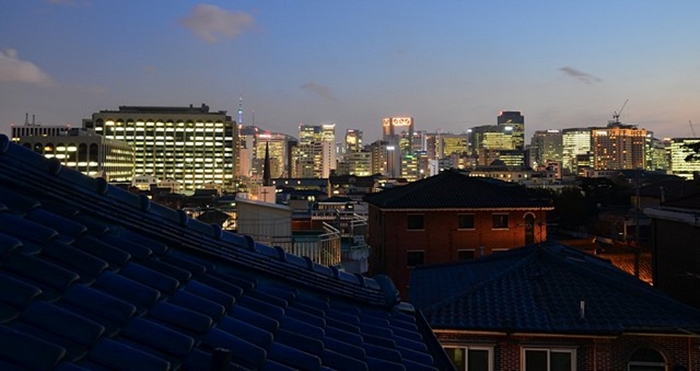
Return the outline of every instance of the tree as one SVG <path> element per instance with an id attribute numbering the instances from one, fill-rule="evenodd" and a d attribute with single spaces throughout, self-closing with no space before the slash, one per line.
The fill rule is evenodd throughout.
<path id="1" fill-rule="evenodd" d="M 700 161 L 700 139 L 699 141 L 692 143 L 686 143 L 681 146 L 682 148 L 689 149 L 692 151 L 684 160 L 686 162 L 695 162 Z"/>

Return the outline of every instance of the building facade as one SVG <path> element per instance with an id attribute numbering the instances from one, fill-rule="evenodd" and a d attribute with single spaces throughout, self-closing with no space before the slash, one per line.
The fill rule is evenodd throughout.
<path id="1" fill-rule="evenodd" d="M 596 128 L 591 130 L 591 144 L 593 155 L 593 164 L 595 170 L 621 170 L 646 169 L 646 139 L 647 133 L 645 129 L 639 129 L 634 125 L 625 125 L 618 123 L 611 123 L 605 128 Z"/>
<path id="2" fill-rule="evenodd" d="M 297 146 L 294 150 L 294 160 L 296 172 L 293 176 L 302 177 L 328 178 L 332 171 L 337 169 L 337 155 L 335 137 L 335 124 L 311 125 L 299 124 L 299 141 Z"/>
<path id="3" fill-rule="evenodd" d="M 521 193 L 520 188 L 495 180 L 469 177 L 456 171 L 444 171 L 438 175 L 380 192 L 367 195 L 364 199 L 369 204 L 369 245 L 373 248 L 370 260 L 370 273 L 375 274 L 383 273 L 392 277 L 400 293 L 406 298 L 411 272 L 414 267 L 425 264 L 436 264 L 476 258 L 498 251 L 540 242 L 546 240 L 546 212 L 553 209 L 547 202 L 533 200 Z"/>
<path id="4" fill-rule="evenodd" d="M 686 161 L 689 155 L 693 154 L 694 152 L 688 145 L 700 142 L 700 139 L 696 138 L 673 138 L 671 141 L 670 151 L 671 167 L 671 173 L 687 179 L 693 179 L 694 175 L 695 174 L 700 172 L 700 161 Z"/>
<path id="5" fill-rule="evenodd" d="M 87 129 L 91 129 L 109 139 L 121 140 L 131 145 L 134 151 L 134 175 L 146 174 L 152 175 L 162 180 L 171 178 L 181 184 L 183 189 L 189 191 L 211 185 L 222 187 L 232 187 L 237 173 L 239 144 L 238 139 L 238 126 L 225 111 L 210 112 L 209 106 L 203 104 L 199 107 L 162 107 L 140 106 L 120 106 L 118 110 L 105 110 L 93 113 L 91 118 L 83 120 L 83 126 Z"/>
<path id="6" fill-rule="evenodd" d="M 548 161 L 562 161 L 563 153 L 563 138 L 560 130 L 544 130 L 540 131 L 535 131 L 531 140 L 530 149 L 531 167 L 535 168 L 546 165 Z"/>
<path id="7" fill-rule="evenodd" d="M 591 128 L 570 128 L 562 130 L 562 157 L 563 167 L 570 172 L 576 174 L 578 170 L 577 168 L 580 164 L 577 160 L 577 156 L 582 155 L 587 155 L 591 153 Z M 582 166 L 587 166 L 590 164 L 586 164 Z"/>
<path id="8" fill-rule="evenodd" d="M 12 128 L 12 141 L 41 154 L 48 158 L 54 158 L 60 161 L 63 166 L 75 169 L 89 176 L 105 178 L 109 182 L 131 182 L 134 177 L 134 152 L 131 146 L 125 141 L 105 138 L 94 131 L 66 126 L 46 126 L 26 125 Z"/>

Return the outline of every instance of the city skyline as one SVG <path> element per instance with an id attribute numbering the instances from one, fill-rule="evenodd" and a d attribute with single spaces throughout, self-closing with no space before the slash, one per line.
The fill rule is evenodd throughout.
<path id="1" fill-rule="evenodd" d="M 496 2 L 469 4 L 457 2 L 405 4 L 398 2 L 335 4 L 313 1 L 290 5 L 282 2 L 184 2 L 112 3 L 84 0 L 0 1 L 4 11 L 0 16 L 0 133 L 10 133 L 10 124 L 21 125 L 27 112 L 44 125 L 79 124 L 94 111 L 139 105 L 178 106 L 204 103 L 237 119 L 238 99 L 243 95 L 244 125 L 254 124 L 271 131 L 294 134 L 299 124 L 336 123 L 340 132 L 350 128 L 363 130 L 366 144 L 381 137 L 381 118 L 412 116 L 417 130 L 461 133 L 474 126 L 495 123 L 499 111 L 521 111 L 526 118 L 526 142 L 536 130 L 604 126 L 629 98 L 620 120 L 653 131 L 656 137 L 692 137 L 689 121 L 700 122 L 700 107 L 694 104 L 700 97 L 700 55 L 692 36 L 700 33 L 700 26 L 691 18 L 700 11 L 700 3 L 620 2 L 587 4 Z"/>

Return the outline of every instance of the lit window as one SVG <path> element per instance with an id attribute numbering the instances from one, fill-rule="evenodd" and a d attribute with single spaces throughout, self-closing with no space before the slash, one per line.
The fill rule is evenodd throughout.
<path id="1" fill-rule="evenodd" d="M 407 215 L 407 229 L 410 230 L 423 230 L 424 228 L 424 215 L 422 214 L 411 214 Z"/>
<path id="2" fill-rule="evenodd" d="M 576 371 L 576 351 L 572 349 L 524 349 L 524 371 Z"/>
<path id="3" fill-rule="evenodd" d="M 446 347 L 445 350 L 448 356 L 459 371 L 493 371 L 493 348 L 480 346 L 469 346 L 467 347 Z"/>

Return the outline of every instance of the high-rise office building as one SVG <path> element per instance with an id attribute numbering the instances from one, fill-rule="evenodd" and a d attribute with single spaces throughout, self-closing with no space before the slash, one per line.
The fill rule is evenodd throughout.
<path id="1" fill-rule="evenodd" d="M 414 133 L 414 122 L 412 117 L 391 117 L 389 118 L 384 118 L 382 122 L 383 130 L 383 140 L 388 141 L 395 145 L 402 153 L 412 153 L 412 145 Z"/>
<path id="2" fill-rule="evenodd" d="M 535 131 L 531 140 L 530 147 L 531 167 L 536 168 L 540 166 L 545 166 L 550 161 L 562 161 L 563 153 L 563 138 L 560 130 L 543 130 L 541 131 Z"/>
<path id="3" fill-rule="evenodd" d="M 295 159 L 296 177 L 328 178 L 333 170 L 337 167 L 335 135 L 335 124 L 311 125 L 299 124 L 299 141 L 295 151 Z"/>
<path id="4" fill-rule="evenodd" d="M 700 138 L 673 138 L 671 141 L 670 151 L 671 155 L 671 173 L 688 179 L 693 179 L 696 173 L 700 174 L 700 161 L 687 161 L 688 156 L 694 153 L 694 152 L 688 145 L 700 142 Z"/>
<path id="5" fill-rule="evenodd" d="M 562 157 L 563 167 L 570 172 L 577 173 L 577 168 L 579 165 L 577 161 L 577 156 L 587 155 L 591 154 L 591 128 L 568 128 L 562 130 Z M 585 166 L 590 165 L 587 160 Z"/>
<path id="6" fill-rule="evenodd" d="M 347 154 L 355 152 L 359 152 L 363 149 L 363 145 L 362 136 L 363 132 L 361 130 L 353 129 L 347 129 L 345 137 L 345 146 L 346 150 L 345 151 Z"/>
<path id="7" fill-rule="evenodd" d="M 12 127 L 12 141 L 41 154 L 48 158 L 55 158 L 64 166 L 75 169 L 87 175 L 95 177 L 102 177 L 109 182 L 131 182 L 134 177 L 134 152 L 131 146 L 124 141 L 106 138 L 91 130 L 66 126 L 49 126 L 26 125 Z"/>
<path id="8" fill-rule="evenodd" d="M 509 132 L 511 137 L 513 149 L 523 151 L 524 147 L 525 122 L 524 117 L 520 111 L 501 111 L 497 118 L 497 125 L 502 126 L 504 132 Z"/>
<path id="9" fill-rule="evenodd" d="M 443 158 L 448 157 L 454 154 L 463 155 L 467 155 L 469 139 L 467 134 L 438 133 L 440 134 L 436 134 L 436 158 Z"/>
<path id="10" fill-rule="evenodd" d="M 624 125 L 617 122 L 613 122 L 604 128 L 593 128 L 591 134 L 591 144 L 593 155 L 593 165 L 595 170 L 611 170 L 646 169 L 646 135 L 647 133 L 645 129 L 638 129 L 636 125 Z"/>
<path id="11" fill-rule="evenodd" d="M 134 148 L 134 175 L 152 175 L 161 180 L 170 179 L 177 181 L 183 190 L 192 190 L 206 186 L 231 187 L 237 174 L 239 144 L 238 139 L 238 126 L 225 111 L 210 112 L 209 106 L 202 104 L 201 106 L 177 107 L 120 106 L 118 110 L 105 110 L 93 113 L 91 118 L 83 120 L 83 126 L 87 129 L 92 129 L 106 138 L 125 141 Z"/>

